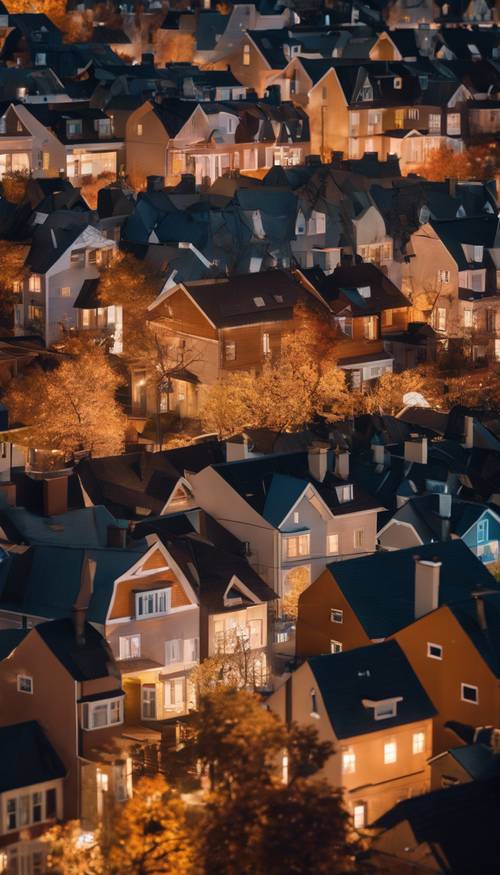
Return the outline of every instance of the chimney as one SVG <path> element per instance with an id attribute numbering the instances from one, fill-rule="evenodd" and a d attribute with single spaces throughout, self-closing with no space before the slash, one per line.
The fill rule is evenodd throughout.
<path id="1" fill-rule="evenodd" d="M 464 418 L 464 441 L 463 446 L 467 449 L 472 449 L 474 445 L 474 420 L 473 416 L 467 415 Z"/>
<path id="2" fill-rule="evenodd" d="M 83 561 L 80 579 L 80 586 L 78 594 L 72 610 L 76 644 L 80 647 L 85 645 L 85 626 L 89 604 L 92 596 L 94 580 L 96 568 L 96 562 L 85 556 Z"/>
<path id="3" fill-rule="evenodd" d="M 327 472 L 328 466 L 328 447 L 313 446 L 308 449 L 308 463 L 309 471 L 312 477 L 319 482 L 323 482 Z"/>
<path id="4" fill-rule="evenodd" d="M 371 443 L 372 456 L 372 460 L 374 464 L 379 465 L 383 465 L 385 460 L 385 448 L 383 444 Z"/>
<path id="5" fill-rule="evenodd" d="M 409 440 L 404 442 L 404 457 L 405 461 L 413 462 L 421 464 L 427 464 L 428 454 L 428 443 L 427 438 L 415 434 L 411 434 Z"/>
<path id="6" fill-rule="evenodd" d="M 108 525 L 107 530 L 107 547 L 112 548 L 125 548 L 127 543 L 127 529 L 123 527 L 112 525 Z"/>
<path id="7" fill-rule="evenodd" d="M 43 516 L 51 516 L 66 513 L 68 509 L 68 476 L 61 476 L 59 477 L 50 477 L 43 480 Z"/>
<path id="8" fill-rule="evenodd" d="M 435 493 L 436 497 L 437 505 L 437 512 L 439 516 L 443 519 L 448 519 L 451 517 L 452 505 L 452 495 L 449 493 Z"/>
<path id="9" fill-rule="evenodd" d="M 226 461 L 229 462 L 246 459 L 251 455 L 249 448 L 249 443 L 247 435 L 244 434 L 225 441 L 226 451 Z"/>
<path id="10" fill-rule="evenodd" d="M 163 190 L 165 183 L 163 176 L 155 175 L 148 175 L 147 178 L 147 192 L 151 193 Z"/>
<path id="11" fill-rule="evenodd" d="M 343 480 L 347 480 L 349 477 L 349 451 L 343 451 L 337 448 L 335 452 L 335 472 L 336 476 Z"/>
<path id="12" fill-rule="evenodd" d="M 454 198 L 456 197 L 457 179 L 455 178 L 449 178 L 446 180 L 448 184 L 448 190 L 450 197 Z"/>
<path id="13" fill-rule="evenodd" d="M 415 620 L 438 608 L 439 604 L 439 589 L 441 562 L 437 560 L 424 560 L 416 556 L 415 559 Z"/>

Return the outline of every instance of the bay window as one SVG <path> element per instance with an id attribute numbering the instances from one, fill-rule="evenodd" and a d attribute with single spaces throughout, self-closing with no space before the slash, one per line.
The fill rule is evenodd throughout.
<path id="1" fill-rule="evenodd" d="M 123 723 L 123 695 L 118 697 L 92 702 L 84 703 L 82 709 L 82 725 L 85 730 L 93 730 Z"/>

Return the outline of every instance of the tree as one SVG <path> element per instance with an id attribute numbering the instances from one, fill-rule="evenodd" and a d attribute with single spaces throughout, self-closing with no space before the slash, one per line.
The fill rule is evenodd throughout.
<path id="1" fill-rule="evenodd" d="M 64 824 L 55 826 L 44 835 L 42 840 L 47 843 L 49 850 L 47 860 L 47 871 L 60 875 L 105 875 L 105 867 L 101 845 L 101 832 L 89 833 L 82 830 L 79 821 L 70 821 Z"/>
<path id="2" fill-rule="evenodd" d="M 15 284 L 22 281 L 24 264 L 26 256 L 29 250 L 29 246 L 9 241 L 2 240 L 0 243 L 0 262 L 2 266 L 2 271 L 0 279 L 0 325 L 8 328 L 12 328 L 13 322 L 13 313 L 16 297 L 14 293 Z"/>
<path id="3" fill-rule="evenodd" d="M 178 794 L 159 775 L 152 778 L 141 778 L 134 789 L 134 795 L 127 801 L 115 823 L 108 859 L 108 871 L 114 875 L 183 875 L 194 872 L 193 865 L 194 861 L 191 833 L 186 814 L 186 806 Z"/>
<path id="4" fill-rule="evenodd" d="M 203 427 L 206 431 L 215 432 L 223 439 L 235 434 L 252 425 L 253 413 L 257 403 L 255 379 L 249 372 L 239 371 L 235 373 L 228 373 L 218 380 L 209 390 L 202 412 L 202 419 Z"/>
<path id="5" fill-rule="evenodd" d="M 429 180 L 440 181 L 449 178 L 455 178 L 461 180 L 472 179 L 484 181 L 495 178 L 495 173 L 498 160 L 498 144 L 493 141 L 489 144 L 470 147 L 462 152 L 458 152 L 446 146 L 430 151 L 423 163 L 416 168 L 415 173 Z"/>
<path id="6" fill-rule="evenodd" d="M 250 646 L 249 636 L 245 633 L 232 632 L 224 633 L 223 640 L 219 642 L 217 653 L 206 659 L 194 668 L 190 675 L 190 680 L 194 688 L 197 702 L 209 693 L 222 687 L 235 690 L 243 689 L 254 690 L 263 687 L 267 681 L 267 671 L 266 656 L 260 651 L 253 650 Z"/>
<path id="7" fill-rule="evenodd" d="M 423 368 L 415 368 L 396 373 L 386 371 L 377 381 L 373 388 L 363 392 L 353 393 L 353 409 L 356 414 L 377 412 L 394 415 L 404 407 L 404 396 L 411 392 L 419 392 L 426 397 L 426 393 L 434 394 L 434 385 L 431 370 Z"/>
<path id="8" fill-rule="evenodd" d="M 300 596 L 309 585 L 310 581 L 309 569 L 304 566 L 299 566 L 289 571 L 287 575 L 287 584 L 288 588 L 282 600 L 282 606 L 284 614 L 291 619 L 296 619 L 298 615 L 298 604 Z"/>
<path id="9" fill-rule="evenodd" d="M 126 419 L 114 397 L 121 380 L 112 368 L 104 350 L 87 342 L 74 341 L 68 345 L 68 353 L 53 370 L 44 371 L 37 365 L 12 381 L 9 386 L 5 400 L 12 418 L 29 426 L 31 445 L 39 448 L 60 450 L 68 454 L 81 450 L 89 450 L 93 455 L 100 456 L 118 453 L 122 449 Z"/>

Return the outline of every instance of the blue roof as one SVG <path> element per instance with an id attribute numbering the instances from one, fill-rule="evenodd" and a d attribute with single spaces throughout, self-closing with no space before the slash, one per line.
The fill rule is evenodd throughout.
<path id="1" fill-rule="evenodd" d="M 327 567 L 370 638 L 374 639 L 387 637 L 414 621 L 415 558 L 440 561 L 439 605 L 457 603 L 469 598 L 470 594 L 482 587 L 486 589 L 500 588 L 483 564 L 460 539 L 446 542 L 439 542 L 392 552 L 380 552 L 364 557 L 332 563 Z"/>
<path id="2" fill-rule="evenodd" d="M 449 753 L 473 779 L 481 779 L 500 772 L 500 755 L 493 752 L 492 748 L 480 743 L 476 743 L 470 745 L 462 746 L 449 750 Z"/>
<path id="3" fill-rule="evenodd" d="M 337 738 L 341 739 L 383 730 L 429 718 L 437 712 L 397 642 L 393 640 L 376 645 L 370 645 L 337 654 L 313 657 L 308 662 L 318 685 L 331 724 Z M 402 699 L 397 704 L 395 716 L 375 721 L 373 707 L 363 705 L 364 700 L 375 702 L 398 697 Z"/>
<path id="4" fill-rule="evenodd" d="M 3 506 L 0 511 L 0 522 L 9 537 L 15 540 L 30 544 L 41 544 L 59 546 L 90 547 L 105 547 L 107 542 L 107 531 L 109 526 L 127 525 L 119 521 L 103 506 L 88 507 L 69 511 L 63 514 L 45 517 L 33 513 L 22 507 Z"/>
<path id="5" fill-rule="evenodd" d="M 307 481 L 286 475 L 274 474 L 265 501 L 264 508 L 262 514 L 266 520 L 276 527 L 280 527 L 279 526 L 300 497 L 308 485 Z"/>

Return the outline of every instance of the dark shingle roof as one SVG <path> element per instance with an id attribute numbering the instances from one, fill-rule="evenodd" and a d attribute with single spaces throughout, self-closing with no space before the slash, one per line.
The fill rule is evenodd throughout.
<path id="1" fill-rule="evenodd" d="M 117 667 L 108 644 L 96 629 L 88 623 L 85 624 L 85 643 L 81 645 L 76 644 L 74 624 L 70 618 L 39 623 L 32 631 L 32 634 L 37 633 L 72 677 L 79 682 L 109 677 L 120 678 L 120 673 Z"/>
<path id="2" fill-rule="evenodd" d="M 39 724 L 34 720 L 0 727 L 0 789 L 1 793 L 63 778 L 66 774 L 66 769 L 56 752 L 48 740 Z"/>
<path id="3" fill-rule="evenodd" d="M 434 716 L 436 710 L 396 641 L 389 641 L 377 645 L 358 648 L 341 653 L 309 658 L 308 663 L 316 680 L 335 735 L 340 739 L 348 738 L 411 723 Z M 374 720 L 374 709 L 363 704 L 363 700 L 375 702 L 399 697 L 403 699 L 397 703 L 396 715 L 382 720 Z"/>

